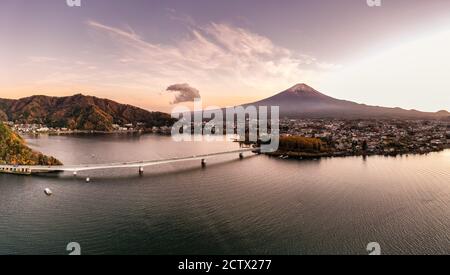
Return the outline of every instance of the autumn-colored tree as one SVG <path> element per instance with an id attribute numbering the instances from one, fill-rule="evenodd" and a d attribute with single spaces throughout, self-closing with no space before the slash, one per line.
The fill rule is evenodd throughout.
<path id="1" fill-rule="evenodd" d="M 52 157 L 46 156 L 41 153 L 33 151 L 33 150 L 26 146 L 25 142 L 20 136 L 15 133 L 7 126 L 0 122 L 0 164 L 17 165 L 61 165 L 62 163 L 58 160 Z"/>

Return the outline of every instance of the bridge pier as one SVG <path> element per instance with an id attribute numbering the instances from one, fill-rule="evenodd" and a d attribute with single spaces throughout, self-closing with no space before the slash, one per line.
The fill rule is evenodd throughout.
<path id="1" fill-rule="evenodd" d="M 242 153 L 240 153 L 239 156 L 240 159 L 243 159 L 244 158 L 244 154 Z"/>
<path id="2" fill-rule="evenodd" d="M 140 167 L 139 170 L 139 174 L 141 177 L 144 173 L 144 167 Z"/>
<path id="3" fill-rule="evenodd" d="M 201 162 L 201 164 L 203 168 L 206 167 L 206 159 L 202 159 Z"/>

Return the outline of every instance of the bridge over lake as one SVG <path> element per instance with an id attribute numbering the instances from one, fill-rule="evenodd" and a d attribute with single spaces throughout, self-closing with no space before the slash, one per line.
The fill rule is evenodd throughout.
<path id="1" fill-rule="evenodd" d="M 184 157 L 179 157 L 156 160 L 127 162 L 117 163 L 97 164 L 75 165 L 49 166 L 30 166 L 20 165 L 16 166 L 12 165 L 0 165 L 0 173 L 19 174 L 27 175 L 43 173 L 64 172 L 70 172 L 75 175 L 79 172 L 86 171 L 103 170 L 123 168 L 138 168 L 138 173 L 143 174 L 145 166 L 146 167 L 181 162 L 200 160 L 202 166 L 205 166 L 208 159 L 225 155 L 238 154 L 240 159 L 244 158 L 244 153 L 247 152 L 260 153 L 260 148 L 247 148 L 243 149 L 214 153 Z"/>

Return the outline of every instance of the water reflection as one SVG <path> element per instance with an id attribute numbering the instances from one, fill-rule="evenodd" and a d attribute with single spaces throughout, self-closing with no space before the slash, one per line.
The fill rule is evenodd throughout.
<path id="1" fill-rule="evenodd" d="M 137 170 L 127 169 L 82 173 L 76 178 L 68 174 L 33 177 L 0 175 L 0 254 L 10 253 L 31 254 L 37 253 L 64 254 L 67 243 L 75 241 L 81 244 L 83 253 L 92 254 L 353 254 L 367 254 L 366 247 L 369 242 L 376 241 L 382 246 L 383 254 L 450 254 L 448 242 L 450 233 L 450 190 L 449 151 L 424 156 L 331 158 L 314 161 L 289 161 L 263 156 L 247 156 L 243 161 L 236 155 L 225 156 L 208 162 L 206 169 L 202 169 L 198 161 L 165 165 L 146 168 L 144 176 L 140 177 Z M 28 141 L 34 148 L 59 158 L 66 164 L 99 163 L 156 159 L 224 151 L 238 149 L 237 143 L 174 143 L 170 138 L 150 135 L 136 136 L 119 136 L 62 136 L 35 138 Z M 50 187 L 55 195 L 48 197 L 42 191 Z M 91 177 L 91 183 L 84 182 L 85 176 Z"/>

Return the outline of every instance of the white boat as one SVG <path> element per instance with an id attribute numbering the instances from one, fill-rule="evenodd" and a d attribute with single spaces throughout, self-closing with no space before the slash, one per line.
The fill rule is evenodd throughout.
<path id="1" fill-rule="evenodd" d="M 52 195 L 52 191 L 48 188 L 47 187 L 44 191 L 44 192 L 47 196 L 51 196 Z"/>

